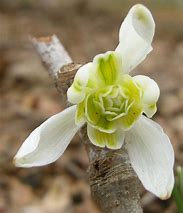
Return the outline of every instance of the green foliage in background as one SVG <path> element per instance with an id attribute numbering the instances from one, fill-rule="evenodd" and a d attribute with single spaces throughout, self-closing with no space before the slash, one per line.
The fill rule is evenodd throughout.
<path id="1" fill-rule="evenodd" d="M 172 195 L 174 200 L 175 200 L 175 202 L 177 206 L 178 211 L 179 213 L 183 213 L 183 168 L 181 167 L 177 167 L 176 179 L 175 184 Z"/>

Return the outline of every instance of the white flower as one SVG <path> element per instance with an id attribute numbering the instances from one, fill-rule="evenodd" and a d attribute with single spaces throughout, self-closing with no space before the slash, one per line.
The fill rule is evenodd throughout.
<path id="1" fill-rule="evenodd" d="M 153 18 L 149 10 L 142 5 L 138 4 L 131 8 L 120 28 L 119 35 L 119 44 L 115 51 L 108 52 L 96 56 L 93 61 L 81 67 L 76 74 L 73 84 L 68 90 L 67 96 L 69 101 L 74 105 L 55 115 L 50 118 L 34 130 L 24 142 L 15 157 L 15 165 L 21 167 L 28 167 L 45 165 L 53 162 L 61 156 L 76 133 L 86 122 L 87 124 L 87 133 L 91 142 L 97 146 L 102 147 L 107 147 L 111 149 L 119 149 L 123 144 L 125 138 L 125 144 L 133 167 L 144 187 L 162 199 L 167 199 L 171 194 L 174 183 L 173 167 L 174 161 L 174 152 L 168 137 L 159 125 L 150 119 L 156 112 L 156 103 L 159 97 L 159 88 L 155 81 L 146 76 L 140 75 L 132 77 L 128 74 L 131 70 L 144 60 L 147 54 L 152 50 L 151 43 L 153 38 L 155 26 Z M 141 114 L 145 113 L 147 117 Z"/>

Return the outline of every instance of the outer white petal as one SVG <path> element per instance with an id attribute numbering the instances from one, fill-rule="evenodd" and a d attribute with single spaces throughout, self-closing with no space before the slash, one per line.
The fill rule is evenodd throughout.
<path id="1" fill-rule="evenodd" d="M 73 137 L 76 133 L 80 127 L 75 125 L 75 118 L 76 106 L 72 106 L 57 114 L 51 117 L 34 130 L 24 142 L 20 148 L 14 159 L 15 165 L 19 167 L 29 167 L 45 165 L 53 162 L 59 158 L 63 153 L 67 147 Z"/>
<path id="2" fill-rule="evenodd" d="M 151 44 L 154 34 L 155 28 L 155 24 L 152 16 L 150 11 L 144 6 L 140 4 L 136 4 L 138 5 L 133 6 L 130 10 L 123 22 L 120 29 L 119 34 L 119 40 L 120 42 L 116 50 L 118 52 L 121 54 L 122 58 L 123 71 L 126 73 L 130 72 L 132 69 L 145 59 L 146 55 L 152 50 Z"/>
<path id="3" fill-rule="evenodd" d="M 67 94 L 68 101 L 71 103 L 76 104 L 80 103 L 84 98 L 85 96 L 85 88 L 88 82 L 89 77 L 91 69 L 92 69 L 92 64 L 91 62 L 86 64 L 81 67 L 80 67 L 75 76 L 74 81 L 70 88 L 68 89 Z"/>
<path id="4" fill-rule="evenodd" d="M 167 135 L 163 131 L 161 127 L 155 122 L 149 119 L 142 115 L 141 117 L 134 126 L 131 130 L 126 133 L 126 144 L 130 159 L 133 167 L 138 176 L 145 188 L 156 195 L 162 199 L 168 199 L 170 196 L 173 188 L 174 182 L 173 170 L 174 160 L 174 154 L 172 146 Z"/>

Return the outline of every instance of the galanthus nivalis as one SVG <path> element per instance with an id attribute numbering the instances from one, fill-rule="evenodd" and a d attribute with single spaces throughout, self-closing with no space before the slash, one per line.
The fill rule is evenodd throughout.
<path id="1" fill-rule="evenodd" d="M 68 101 L 74 105 L 55 115 L 50 118 L 34 130 L 24 142 L 15 157 L 15 165 L 21 167 L 29 167 L 45 165 L 53 162 L 61 156 L 76 133 L 86 122 L 87 126 L 87 133 L 91 143 L 102 148 L 106 147 L 110 149 L 120 149 L 124 143 L 128 152 L 132 166 L 145 188 L 153 193 L 162 199 L 167 199 L 171 194 L 174 183 L 173 167 L 174 161 L 174 154 L 173 149 L 168 137 L 159 125 L 150 119 L 155 113 L 157 109 L 156 106 L 160 93 L 159 88 L 155 81 L 144 75 L 139 75 L 132 77 L 128 74 L 131 70 L 144 60 L 147 55 L 152 49 L 151 45 L 155 28 L 155 24 L 149 9 L 139 4 L 132 7 L 121 25 L 119 33 L 119 44 L 115 50 L 100 54 L 94 57 L 93 61 L 82 66 L 75 75 L 74 81 L 67 93 Z"/>

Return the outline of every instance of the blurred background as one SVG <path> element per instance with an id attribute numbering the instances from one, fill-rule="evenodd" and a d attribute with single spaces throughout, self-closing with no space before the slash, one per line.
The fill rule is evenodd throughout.
<path id="1" fill-rule="evenodd" d="M 37 54 L 29 40 L 30 35 L 37 36 L 56 34 L 61 40 L 75 62 L 84 63 L 91 60 L 96 54 L 114 49 L 118 43 L 118 32 L 120 24 L 131 6 L 137 1 L 118 0 L 15 0 L 0 0 L 0 213 L 58 213 L 99 213 L 96 206 L 91 200 L 89 186 L 87 180 L 86 172 L 88 161 L 85 151 L 77 135 L 62 157 L 54 163 L 45 167 L 26 169 L 15 168 L 12 163 L 12 159 L 25 138 L 33 129 L 50 116 L 63 109 L 61 101 L 52 81 L 43 67 Z M 176 165 L 183 165 L 183 46 L 183 0 L 147 0 L 138 2 L 143 3 L 152 11 L 156 24 L 156 32 L 153 44 L 154 50 L 141 65 L 136 68 L 132 74 L 146 74 L 158 82 L 161 89 L 161 94 L 158 106 L 158 111 L 154 119 L 160 123 L 170 137 L 176 153 Z M 161 201 L 149 193 L 142 190 L 142 203 L 145 213 L 173 213 L 177 211 L 173 200 Z"/>

